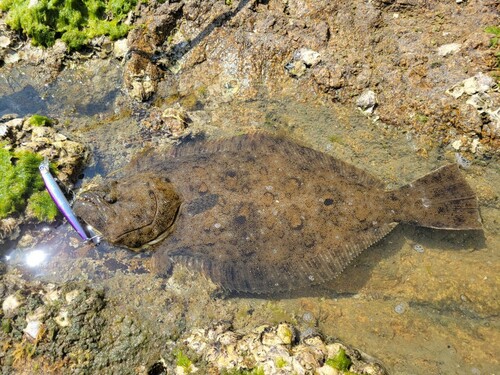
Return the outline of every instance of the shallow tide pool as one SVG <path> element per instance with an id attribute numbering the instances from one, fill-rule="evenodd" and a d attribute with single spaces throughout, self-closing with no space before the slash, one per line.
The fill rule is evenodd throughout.
<path id="1" fill-rule="evenodd" d="M 11 255 L 8 273 L 20 273 L 45 283 L 72 280 L 84 281 L 92 287 L 104 287 L 110 301 L 107 313 L 125 314 L 136 319 L 144 327 L 153 327 L 158 335 L 208 326 L 216 319 L 230 320 L 235 329 L 244 331 L 261 324 L 290 321 L 304 330 L 309 329 L 340 339 L 379 359 L 392 374 L 495 374 L 499 367 L 500 325 L 498 319 L 499 306 L 500 244 L 500 166 L 483 160 L 473 160 L 472 165 L 462 172 L 478 195 L 484 231 L 444 231 L 401 225 L 378 243 L 365 251 L 335 280 L 320 286 L 273 296 L 224 295 L 201 275 L 176 266 L 170 279 L 161 279 L 149 273 L 149 256 L 111 247 L 104 242 L 98 246 L 82 243 L 66 223 L 55 226 L 37 228 L 35 245 L 25 250 L 11 244 L 1 252 Z M 455 151 L 450 147 L 437 148 L 412 133 L 404 133 L 377 122 L 354 109 L 342 108 L 326 103 L 299 103 L 286 100 L 263 100 L 238 102 L 192 111 L 193 127 L 203 131 L 208 138 L 217 138 L 257 129 L 283 134 L 350 163 L 380 178 L 392 189 L 406 184 L 438 167 L 455 161 Z M 159 140 L 141 140 L 136 125 L 139 115 L 123 116 L 104 111 L 101 115 L 102 121 L 84 120 L 78 115 L 63 115 L 72 121 L 67 130 L 90 142 L 95 162 L 85 173 L 87 178 L 99 173 L 107 174 L 125 165 L 136 151 Z M 153 356 L 164 350 L 153 336 L 140 350 Z"/>

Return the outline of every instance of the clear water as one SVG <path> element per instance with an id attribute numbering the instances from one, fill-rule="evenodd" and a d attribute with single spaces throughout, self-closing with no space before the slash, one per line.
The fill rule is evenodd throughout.
<path id="1" fill-rule="evenodd" d="M 170 280 L 157 279 L 148 272 L 148 256 L 110 247 L 105 243 L 95 246 L 82 243 L 65 222 L 54 227 L 41 227 L 34 230 L 36 244 L 29 248 L 20 248 L 14 243 L 3 245 L 3 253 L 9 255 L 9 272 L 20 272 L 43 281 L 86 280 L 93 285 L 104 285 L 116 308 L 141 318 L 142 324 L 155 326 L 160 318 L 164 329 L 171 330 L 178 326 L 180 316 L 186 329 L 208 325 L 215 319 L 231 319 L 236 329 L 289 320 L 304 329 L 318 330 L 327 336 L 334 336 L 380 359 L 392 374 L 492 374 L 498 370 L 500 333 L 499 313 L 500 237 L 500 168 L 498 164 L 475 161 L 463 174 L 478 193 L 485 232 L 455 232 L 400 226 L 379 243 L 367 250 L 337 279 L 325 285 L 278 296 L 235 296 L 212 298 L 216 288 L 201 276 L 188 270 L 176 269 Z M 431 147 L 412 133 L 403 133 L 366 118 L 358 111 L 322 103 L 295 103 L 284 99 L 235 102 L 193 114 L 193 118 L 204 118 L 203 122 L 192 124 L 206 132 L 209 137 L 221 137 L 259 128 L 286 133 L 291 137 L 351 163 L 381 178 L 391 189 L 407 183 L 448 162 L 455 162 L 453 149 Z M 99 84 L 87 79 L 88 94 L 74 100 L 75 89 L 70 82 L 58 81 L 50 93 L 60 95 L 49 100 L 40 99 L 43 85 L 25 85 L 0 98 L 1 112 L 13 112 L 9 106 L 15 95 L 37 99 L 33 102 L 49 114 L 59 112 L 60 127 L 92 146 L 94 163 L 85 173 L 86 177 L 109 173 L 125 165 L 132 155 L 150 142 L 140 138 L 138 127 L 141 112 L 117 106 L 119 79 L 115 77 L 109 87 L 91 90 Z M 36 112 L 31 108 L 18 110 L 19 114 Z M 166 298 L 171 295 L 178 296 L 167 305 Z"/>

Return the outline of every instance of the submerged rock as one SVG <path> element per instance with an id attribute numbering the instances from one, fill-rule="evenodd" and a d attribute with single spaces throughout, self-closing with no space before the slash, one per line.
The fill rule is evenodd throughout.
<path id="1" fill-rule="evenodd" d="M 186 346 L 196 354 L 206 364 L 203 370 L 210 373 L 214 371 L 221 372 L 261 370 L 264 374 L 285 374 L 289 373 L 306 374 L 318 373 L 323 374 L 337 374 L 341 371 L 349 371 L 360 374 L 382 375 L 386 373 L 382 365 L 377 361 L 364 353 L 333 340 L 323 340 L 320 336 L 298 339 L 295 334 L 287 335 L 285 341 L 280 333 L 284 331 L 292 333 L 297 331 L 295 327 L 287 323 L 282 323 L 276 326 L 264 325 L 244 334 L 238 333 L 223 325 L 216 325 L 212 328 L 195 330 L 185 335 L 182 339 Z M 339 352 L 348 362 L 341 369 L 333 359 L 339 356 Z"/>

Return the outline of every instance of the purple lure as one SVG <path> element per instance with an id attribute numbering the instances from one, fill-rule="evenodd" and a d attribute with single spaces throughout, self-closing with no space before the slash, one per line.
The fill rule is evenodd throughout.
<path id="1" fill-rule="evenodd" d="M 51 174 L 49 168 L 49 163 L 46 157 L 43 162 L 38 166 L 47 189 L 52 199 L 71 225 L 78 233 L 82 239 L 86 241 L 90 239 L 76 217 L 68 201 L 65 197 L 63 193 L 55 180 Z"/>

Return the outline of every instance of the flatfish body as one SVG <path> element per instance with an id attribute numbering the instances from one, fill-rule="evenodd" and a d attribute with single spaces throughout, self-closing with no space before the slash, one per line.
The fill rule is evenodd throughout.
<path id="1" fill-rule="evenodd" d="M 287 290 L 324 282 L 337 276 L 357 255 L 387 234 L 401 221 L 439 228 L 464 229 L 477 229 L 481 226 L 474 194 L 454 165 L 447 166 L 420 180 L 397 191 L 386 192 L 382 183 L 367 173 L 335 158 L 280 137 L 257 133 L 214 142 L 197 142 L 176 148 L 168 155 L 146 154 L 136 160 L 125 175 L 131 187 L 135 178 L 141 181 L 148 178 L 153 170 L 155 176 L 165 176 L 177 194 L 180 203 L 168 231 L 168 236 L 157 243 L 154 257 L 160 270 L 170 262 L 181 263 L 202 271 L 216 283 L 230 290 L 254 293 L 266 293 Z M 162 204 L 156 199 L 156 207 Z"/>

